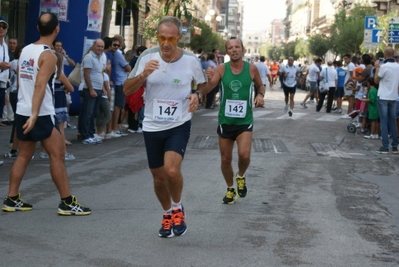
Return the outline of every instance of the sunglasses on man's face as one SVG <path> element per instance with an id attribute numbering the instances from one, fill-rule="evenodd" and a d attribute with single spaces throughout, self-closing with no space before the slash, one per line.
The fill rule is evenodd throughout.
<path id="1" fill-rule="evenodd" d="M 159 35 L 157 35 L 157 38 L 158 40 L 161 44 L 167 41 L 170 44 L 174 44 L 178 42 L 180 36 L 174 37 L 166 37 Z"/>
<path id="2" fill-rule="evenodd" d="M 117 44 L 113 44 L 114 47 L 119 47 L 121 45 Z"/>
<path id="3" fill-rule="evenodd" d="M 8 27 L 7 25 L 0 25 L 0 28 L 5 29 L 9 28 Z"/>

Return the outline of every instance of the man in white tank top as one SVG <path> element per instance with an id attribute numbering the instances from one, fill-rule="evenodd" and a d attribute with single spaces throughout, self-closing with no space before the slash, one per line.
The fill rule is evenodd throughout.
<path id="1" fill-rule="evenodd" d="M 87 215 L 91 213 L 90 209 L 80 205 L 75 196 L 71 195 L 69 186 L 68 177 L 64 162 L 65 148 L 65 144 L 58 128 L 58 123 L 55 118 L 55 110 L 53 102 L 53 89 L 57 58 L 51 50 L 52 42 L 60 31 L 58 20 L 55 14 L 51 13 L 43 13 L 38 20 L 38 29 L 40 33 L 40 39 L 36 42 L 25 47 L 20 55 L 19 64 L 19 72 L 18 76 L 19 82 L 19 87 L 17 109 L 15 120 L 17 137 L 20 141 L 20 150 L 10 172 L 10 180 L 8 194 L 3 203 L 2 210 L 7 212 L 22 211 L 27 211 L 32 209 L 32 205 L 24 202 L 20 197 L 19 188 L 26 170 L 27 166 L 35 151 L 36 146 L 36 142 L 40 141 L 50 158 L 50 172 L 53 180 L 59 192 L 61 199 L 58 209 L 58 215 Z"/>

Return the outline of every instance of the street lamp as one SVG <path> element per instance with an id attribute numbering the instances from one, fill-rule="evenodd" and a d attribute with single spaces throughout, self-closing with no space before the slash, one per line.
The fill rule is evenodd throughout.
<path id="1" fill-rule="evenodd" d="M 338 7 L 347 8 L 345 7 L 349 7 L 356 1 L 354 0 L 342 0 L 338 5 Z M 330 1 L 333 5 L 339 1 L 337 0 L 330 0 Z"/>
<path id="2" fill-rule="evenodd" d="M 223 38 L 229 39 L 232 35 L 228 30 L 226 27 L 221 34 Z"/>
<path id="3" fill-rule="evenodd" d="M 214 17 L 216 13 L 214 9 L 209 9 L 207 13 L 204 18 L 206 22 L 210 23 Z M 218 14 L 215 18 L 216 22 L 219 23 L 222 19 L 223 18 L 219 15 Z"/>

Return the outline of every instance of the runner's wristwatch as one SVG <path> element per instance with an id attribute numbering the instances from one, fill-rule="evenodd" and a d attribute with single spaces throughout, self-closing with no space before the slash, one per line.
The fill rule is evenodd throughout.
<path id="1" fill-rule="evenodd" d="M 200 92 L 196 91 L 195 90 L 195 94 L 197 94 L 199 99 L 203 98 L 202 97 L 202 94 Z"/>

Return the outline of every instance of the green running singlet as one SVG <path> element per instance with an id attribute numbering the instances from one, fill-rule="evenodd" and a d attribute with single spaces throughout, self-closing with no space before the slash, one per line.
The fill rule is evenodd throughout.
<path id="1" fill-rule="evenodd" d="M 249 125 L 253 124 L 252 101 L 253 82 L 250 73 L 250 64 L 245 61 L 242 72 L 238 74 L 233 74 L 231 70 L 230 62 L 225 63 L 225 64 L 225 70 L 221 80 L 220 93 L 220 108 L 218 116 L 218 125 Z"/>

